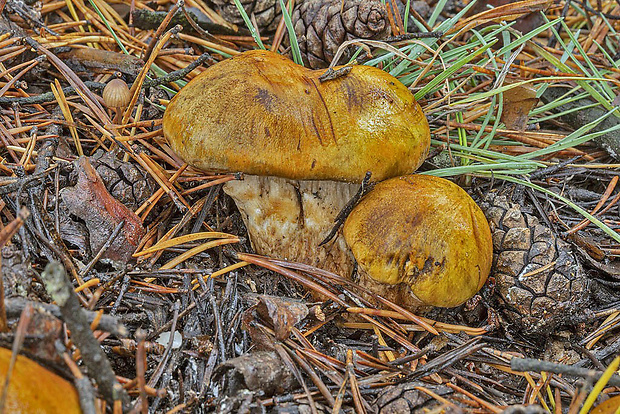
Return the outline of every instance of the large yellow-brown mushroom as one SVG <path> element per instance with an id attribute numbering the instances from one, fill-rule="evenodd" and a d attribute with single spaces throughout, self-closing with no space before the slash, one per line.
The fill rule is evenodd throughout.
<path id="1" fill-rule="evenodd" d="M 323 83 L 318 78 L 325 72 L 306 69 L 279 55 L 268 51 L 250 51 L 212 66 L 187 84 L 170 102 L 163 118 L 163 132 L 173 150 L 189 164 L 206 171 L 245 172 L 245 180 L 226 183 L 224 189 L 235 201 L 245 221 L 253 247 L 259 253 L 305 263 L 346 275 L 351 271 L 353 260 L 342 238 L 320 248 L 318 244 L 329 232 L 336 216 L 355 193 L 366 172 L 371 172 L 374 181 L 414 172 L 423 161 L 430 146 L 430 131 L 425 117 L 410 91 L 394 77 L 374 67 L 353 66 L 348 74 Z"/>
<path id="2" fill-rule="evenodd" d="M 453 307 L 463 303 L 474 295 L 485 283 L 491 268 L 493 251 L 490 228 L 482 211 L 465 191 L 457 185 L 446 179 L 423 175 L 410 175 L 387 180 L 376 185 L 351 212 L 344 225 L 344 236 L 356 259 L 360 269 L 360 284 L 399 305 L 412 310 L 419 310 L 427 306 Z"/>

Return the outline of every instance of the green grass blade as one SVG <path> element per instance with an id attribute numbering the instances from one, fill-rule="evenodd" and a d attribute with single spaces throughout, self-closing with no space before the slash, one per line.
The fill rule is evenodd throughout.
<path id="1" fill-rule="evenodd" d="M 280 7 L 281 7 L 286 28 L 288 32 L 291 48 L 292 55 L 294 62 L 298 64 L 303 66 L 303 61 L 301 53 L 296 35 L 292 22 L 290 15 L 283 0 L 279 0 Z"/>
<path id="2" fill-rule="evenodd" d="M 237 8 L 246 26 L 250 32 L 257 45 L 262 49 L 266 49 L 255 27 L 251 22 L 249 17 L 246 12 L 239 0 L 233 0 L 235 5 Z"/>

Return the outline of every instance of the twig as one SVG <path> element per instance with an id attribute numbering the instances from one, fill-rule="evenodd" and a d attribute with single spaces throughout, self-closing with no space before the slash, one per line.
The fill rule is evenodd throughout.
<path id="1" fill-rule="evenodd" d="M 82 374 L 77 365 L 68 354 L 64 346 L 60 340 L 56 340 L 55 346 L 58 353 L 62 358 L 74 376 L 74 383 L 75 387 L 78 392 L 79 401 L 83 414 L 96 414 L 97 412 L 95 405 L 95 393 L 93 388 L 89 379 Z"/>
<path id="2" fill-rule="evenodd" d="M 533 371 L 536 372 L 542 372 L 542 371 L 579 377 L 585 378 L 589 378 L 593 380 L 598 380 L 603 373 L 602 371 L 593 370 L 571 366 L 572 365 L 560 364 L 545 361 L 541 361 L 536 359 L 524 358 L 513 358 L 511 361 L 511 369 L 521 372 Z M 620 377 L 616 374 L 610 377 L 608 384 L 612 386 L 620 386 Z"/>
<path id="3" fill-rule="evenodd" d="M 152 87 L 173 82 L 183 78 L 197 67 L 208 60 L 210 66 L 215 62 L 212 57 L 209 53 L 204 53 L 184 68 L 169 73 L 159 78 L 144 81 L 142 88 Z"/>
<path id="4" fill-rule="evenodd" d="M 42 94 L 25 97 L 0 97 L 0 105 L 8 105 L 13 104 L 28 105 L 45 103 L 54 101 L 56 99 L 51 91 Z M 84 83 L 90 90 L 100 91 L 104 89 L 106 84 L 99 82 L 85 81 Z M 69 95 L 75 92 L 75 88 L 71 85 L 63 88 L 62 91 L 65 95 Z"/>
<path id="5" fill-rule="evenodd" d="M 80 305 L 78 298 L 74 291 L 63 266 L 58 262 L 53 261 L 48 264 L 41 275 L 43 281 L 48 292 L 58 305 L 63 319 L 71 333 L 71 339 L 81 351 L 81 355 L 91 377 L 95 379 L 101 393 L 108 403 L 113 406 L 116 399 L 120 398 L 124 407 L 129 408 L 129 397 L 125 391 L 120 385 L 117 380 L 109 360 L 103 352 L 91 329 L 84 310 Z"/>

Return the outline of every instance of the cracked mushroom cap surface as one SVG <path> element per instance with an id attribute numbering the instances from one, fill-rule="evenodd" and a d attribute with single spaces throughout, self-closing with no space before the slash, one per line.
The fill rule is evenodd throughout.
<path id="1" fill-rule="evenodd" d="M 213 65 L 187 84 L 169 103 L 163 118 L 163 132 L 173 150 L 188 163 L 202 170 L 225 172 L 242 172 L 253 175 L 274 176 L 291 179 L 324 180 L 360 182 L 370 170 L 374 181 L 414 172 L 426 157 L 430 143 L 430 132 L 426 118 L 410 91 L 394 77 L 379 69 L 368 66 L 352 66 L 350 73 L 322 83 L 319 78 L 325 71 L 307 69 L 276 53 L 259 50 L 246 52 Z"/>
<path id="2" fill-rule="evenodd" d="M 489 225 L 481 209 L 461 187 L 445 179 L 423 175 L 410 175 L 387 180 L 376 185 L 351 212 L 344 225 L 344 237 L 363 273 L 367 274 L 371 283 L 370 289 L 403 307 L 416 308 L 413 304 L 425 306 L 452 307 L 460 305 L 473 296 L 485 283 L 491 268 L 493 256 L 493 246 Z"/>

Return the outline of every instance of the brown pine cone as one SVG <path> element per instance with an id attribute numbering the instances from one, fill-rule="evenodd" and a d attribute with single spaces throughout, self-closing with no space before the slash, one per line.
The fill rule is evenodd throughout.
<path id="1" fill-rule="evenodd" d="M 295 9 L 292 16 L 293 24 L 302 54 L 304 65 L 311 68 L 325 68 L 330 64 L 340 45 L 345 41 L 358 38 L 365 39 L 381 40 L 390 36 L 391 30 L 385 6 L 378 0 L 307 0 Z M 348 60 L 352 52 L 345 54 L 339 63 Z M 352 47 L 348 49 L 352 51 L 356 49 Z"/>
<path id="2" fill-rule="evenodd" d="M 119 159 L 117 152 L 105 152 L 99 149 L 90 159 L 91 164 L 99 174 L 104 182 L 106 187 L 112 196 L 134 211 L 151 196 L 156 188 L 155 184 L 148 174 L 143 172 L 130 162 L 125 162 Z"/>
<path id="3" fill-rule="evenodd" d="M 271 32 L 275 31 L 281 16 L 281 10 L 279 0 L 240 0 L 241 3 L 248 16 L 254 14 L 258 28 L 262 31 Z M 245 24 L 233 0 L 212 0 L 215 10 L 228 22 L 245 27 Z"/>
<path id="4" fill-rule="evenodd" d="M 495 290 L 505 308 L 505 316 L 524 332 L 545 335 L 552 333 L 555 327 L 575 321 L 589 299 L 590 287 L 579 261 L 571 250 L 570 245 L 553 234 L 550 228 L 540 223 L 538 219 L 522 211 L 519 205 L 509 202 L 505 196 L 491 193 L 480 204 L 491 226 L 495 253 L 493 272 L 496 282 Z"/>

